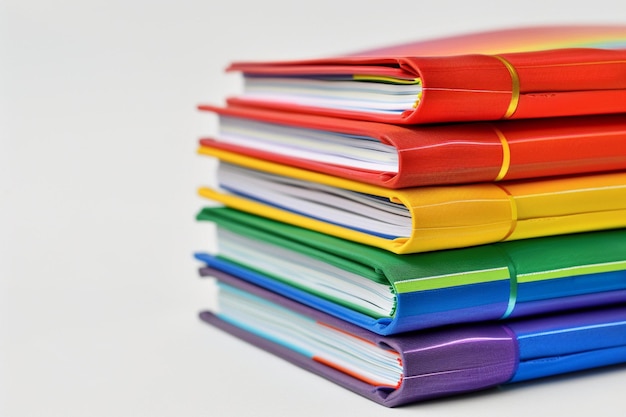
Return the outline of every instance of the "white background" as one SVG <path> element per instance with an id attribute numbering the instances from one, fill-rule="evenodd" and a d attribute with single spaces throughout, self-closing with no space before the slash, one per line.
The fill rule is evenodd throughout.
<path id="1" fill-rule="evenodd" d="M 456 398 L 389 410 L 246 345 L 199 322 L 195 314 L 208 304 L 208 290 L 196 275 L 192 252 L 211 243 L 192 219 L 203 202 L 194 194 L 197 186 L 208 181 L 208 162 L 195 155 L 196 138 L 215 129 L 215 120 L 194 110 L 198 102 L 221 103 L 226 95 L 238 91 L 238 78 L 222 72 L 231 60 L 299 58 L 320 56 L 424 38 L 517 25 L 552 23 L 626 23 L 626 4 L 623 0 L 569 1 L 360 1 L 319 0 L 310 2 L 280 0 L 76 1 L 0 0 L 0 417 L 39 416 L 230 416 L 335 415 L 506 416 L 579 415 L 624 416 L 625 410 L 626 366 L 556 378 Z"/>

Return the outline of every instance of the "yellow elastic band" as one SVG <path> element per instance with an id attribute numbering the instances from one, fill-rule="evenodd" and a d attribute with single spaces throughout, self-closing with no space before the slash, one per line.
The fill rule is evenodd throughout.
<path id="1" fill-rule="evenodd" d="M 518 217 L 518 210 L 515 198 L 513 194 L 507 189 L 504 184 L 494 184 L 507 194 L 509 200 L 511 213 L 511 220 L 510 227 L 508 233 L 500 241 L 505 241 L 513 234 L 517 227 Z"/>
<path id="2" fill-rule="evenodd" d="M 506 139 L 503 133 L 498 129 L 494 127 L 496 133 L 501 142 L 503 155 L 502 160 L 502 164 L 499 172 L 494 181 L 499 181 L 503 179 L 506 175 L 510 166 L 510 148 Z"/>
<path id="3" fill-rule="evenodd" d="M 504 118 L 510 118 L 515 112 L 517 108 L 519 102 L 520 94 L 520 82 L 519 77 L 515 68 L 506 60 L 500 56 L 494 55 L 495 58 L 502 62 L 509 72 L 511 77 L 512 82 L 511 95 L 511 99 L 508 107 L 503 117 Z"/>

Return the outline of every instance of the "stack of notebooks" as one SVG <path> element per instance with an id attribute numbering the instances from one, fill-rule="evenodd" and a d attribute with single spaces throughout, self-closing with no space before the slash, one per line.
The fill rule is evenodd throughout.
<path id="1" fill-rule="evenodd" d="M 229 69 L 243 74 L 244 90 L 224 106 L 201 105 L 200 110 L 219 115 L 219 133 L 200 140 L 199 155 L 218 159 L 215 185 L 200 187 L 199 194 L 211 202 L 196 215 L 199 222 L 210 224 L 217 233 L 215 250 L 196 253 L 201 275 L 217 285 L 217 303 L 199 315 L 204 321 L 381 404 L 393 406 L 547 376 L 626 362 L 626 27 L 569 26 L 511 29 L 412 43 L 332 58 L 279 62 L 238 62 Z"/>

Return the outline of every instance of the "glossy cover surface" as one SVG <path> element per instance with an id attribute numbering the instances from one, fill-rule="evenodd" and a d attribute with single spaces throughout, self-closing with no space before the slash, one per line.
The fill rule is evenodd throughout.
<path id="1" fill-rule="evenodd" d="M 391 76 L 421 79 L 422 93 L 414 108 L 399 114 L 379 114 L 353 110 L 297 105 L 288 100 L 280 101 L 235 97 L 232 103 L 348 118 L 400 124 L 410 124 L 548 117 L 626 112 L 626 26 L 534 27 L 534 37 L 524 39 L 516 29 L 472 34 L 457 37 L 458 46 L 454 47 L 454 38 L 441 39 L 437 50 L 437 40 L 398 45 L 346 56 L 306 60 L 274 62 L 240 62 L 232 64 L 229 69 L 249 75 L 292 76 L 348 75 Z M 531 32 L 528 27 L 520 31 Z"/>

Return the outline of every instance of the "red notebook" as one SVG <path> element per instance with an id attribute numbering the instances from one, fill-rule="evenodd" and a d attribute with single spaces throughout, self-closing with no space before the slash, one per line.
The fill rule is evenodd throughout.
<path id="1" fill-rule="evenodd" d="M 549 117 L 626 112 L 626 26 L 570 26 L 528 28 L 479 33 L 423 42 L 418 42 L 338 57 L 278 62 L 235 62 L 227 70 L 243 72 L 245 81 L 244 93 L 230 101 L 234 103 L 331 116 L 398 124 L 410 124 Z"/>
<path id="2" fill-rule="evenodd" d="M 610 115 L 539 119 L 516 121 L 463 123 L 421 126 L 403 126 L 234 106 L 220 107 L 200 106 L 201 110 L 220 114 L 220 132 L 212 138 L 200 139 L 201 146 L 216 148 L 284 164 L 390 188 L 400 188 L 427 185 L 468 183 L 587 173 L 626 169 L 626 115 Z"/>

